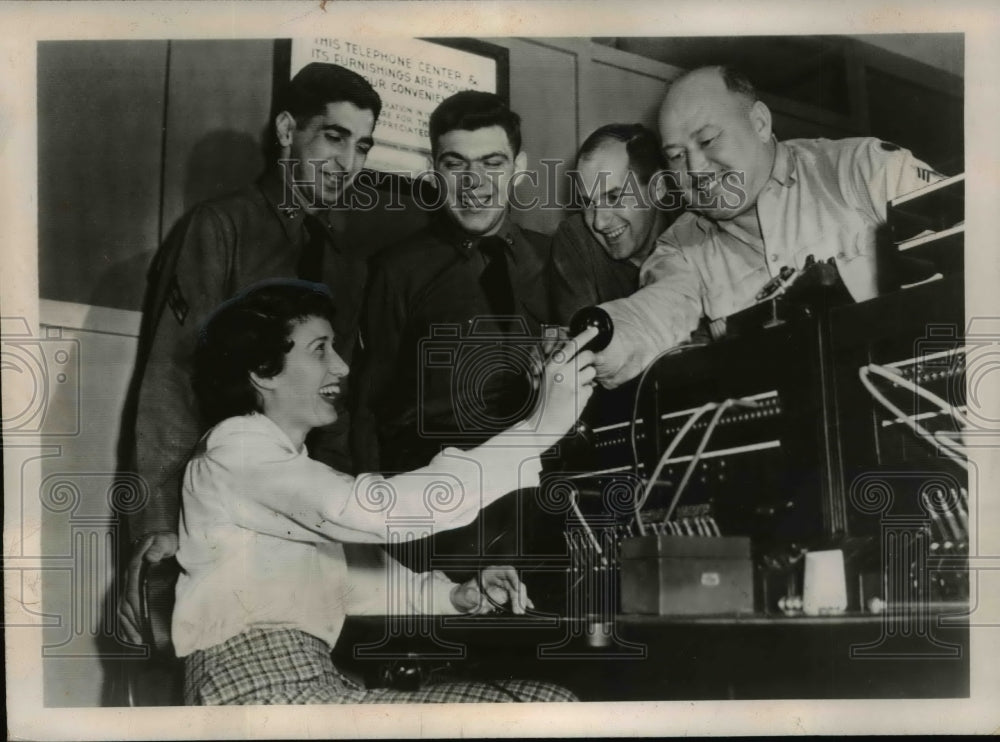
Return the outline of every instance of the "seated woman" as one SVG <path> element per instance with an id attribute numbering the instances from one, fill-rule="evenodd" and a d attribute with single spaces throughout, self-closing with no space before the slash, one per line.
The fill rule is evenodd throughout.
<path id="1" fill-rule="evenodd" d="M 308 457 L 304 443 L 310 429 L 335 421 L 349 370 L 334 350 L 330 297 L 323 286 L 295 281 L 260 283 L 220 307 L 202 330 L 196 354 L 195 388 L 209 423 L 218 423 L 204 436 L 184 475 L 178 558 L 182 571 L 177 584 L 171 635 L 178 655 L 185 658 L 184 702 L 192 704 L 346 703 L 576 700 L 565 688 L 535 681 L 507 681 L 502 688 L 485 683 L 443 683 L 415 691 L 364 688 L 339 671 L 330 656 L 351 607 L 381 593 L 394 612 L 473 613 L 488 611 L 491 601 L 480 593 L 481 585 L 493 602 L 509 600 L 514 613 L 532 606 L 514 569 L 493 567 L 464 585 L 455 584 L 438 572 L 415 574 L 387 557 L 378 581 L 349 570 L 343 545 L 425 537 L 432 528 L 448 530 L 472 522 L 478 511 L 514 489 L 537 486 L 541 454 L 569 430 L 593 389 L 593 353 L 558 353 L 541 374 L 541 402 L 529 418 L 470 452 L 446 449 L 424 469 L 390 478 L 368 475 L 355 479 Z M 592 337 L 591 330 L 576 339 L 583 344 Z M 451 493 L 450 501 L 435 499 L 444 491 Z"/>

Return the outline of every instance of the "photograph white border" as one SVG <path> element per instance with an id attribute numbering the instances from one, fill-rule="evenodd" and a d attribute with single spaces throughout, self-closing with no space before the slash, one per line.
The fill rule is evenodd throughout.
<path id="1" fill-rule="evenodd" d="M 967 212 L 969 255 L 967 269 L 967 317 L 998 316 L 996 289 L 1000 284 L 1000 156 L 999 8 L 994 2 L 833 2 L 822 4 L 787 1 L 751 2 L 689 0 L 609 2 L 342 2 L 305 0 L 298 2 L 87 3 L 5 3 L 0 6 L 0 228 L 0 314 L 22 317 L 37 328 L 39 316 L 37 261 L 37 151 L 35 109 L 36 42 L 43 39 L 266 38 L 318 35 L 503 37 L 510 36 L 641 36 L 951 32 L 965 33 Z M 988 569 L 991 559 L 1000 563 L 1000 498 L 983 497 L 979 517 L 979 596 L 974 621 L 995 626 L 973 629 L 970 700 L 846 701 L 677 702 L 548 706 L 434 707 L 400 706 L 342 707 L 108 709 L 46 708 L 42 705 L 41 630 L 11 628 L 6 634 L 8 735 L 13 739 L 55 739 L 448 737 L 714 735 L 837 733 L 995 733 L 1000 725 L 1000 610 L 1000 572 Z M 996 494 L 997 452 L 982 448 L 973 452 L 987 494 Z M 5 507 L 19 488 L 18 471 L 4 467 Z M 39 535 L 40 513 L 24 513 L 24 533 Z M 983 409 L 999 409 L 1000 388 L 990 389 Z M 12 524 L 5 521 L 5 555 L 11 548 Z M 40 553 L 40 543 L 25 543 L 20 553 Z M 5 588 L 5 610 L 11 610 L 11 593 Z"/>

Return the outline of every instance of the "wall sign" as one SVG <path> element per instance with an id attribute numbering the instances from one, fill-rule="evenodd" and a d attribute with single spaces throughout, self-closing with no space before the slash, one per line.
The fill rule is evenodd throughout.
<path id="1" fill-rule="evenodd" d="M 415 174 L 430 168 L 429 116 L 436 106 L 447 97 L 462 90 L 472 89 L 498 93 L 507 99 L 507 50 L 502 47 L 471 40 L 443 40 L 323 37 L 290 40 L 287 53 L 287 80 L 309 62 L 326 62 L 340 65 L 364 76 L 381 96 L 383 104 L 382 112 L 374 132 L 376 144 L 369 154 L 367 167 L 375 170 Z M 275 66 L 286 67 L 285 58 L 279 47 Z"/>

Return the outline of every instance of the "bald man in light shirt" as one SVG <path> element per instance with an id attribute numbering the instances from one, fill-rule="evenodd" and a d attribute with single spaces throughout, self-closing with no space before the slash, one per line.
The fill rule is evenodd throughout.
<path id="1" fill-rule="evenodd" d="M 640 269 L 640 288 L 633 296 L 602 304 L 616 326 L 612 342 L 597 358 L 598 379 L 605 387 L 615 387 L 638 375 L 661 352 L 687 340 L 703 316 L 713 322 L 753 305 L 759 291 L 786 267 L 802 270 L 809 255 L 819 262 L 834 259 L 844 285 L 856 302 L 877 296 L 876 232 L 886 221 L 886 202 L 943 178 L 905 149 L 874 138 L 775 140 L 770 111 L 744 76 L 725 67 L 705 67 L 688 72 L 673 83 L 661 107 L 659 123 L 668 169 L 675 172 L 689 209 L 658 239 L 656 248 Z"/>

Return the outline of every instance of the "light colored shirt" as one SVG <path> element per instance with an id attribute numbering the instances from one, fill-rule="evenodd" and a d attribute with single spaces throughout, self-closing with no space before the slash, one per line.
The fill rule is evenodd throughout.
<path id="1" fill-rule="evenodd" d="M 455 584 L 438 572 L 413 573 L 387 556 L 360 552 L 356 545 L 406 541 L 473 522 L 479 510 L 515 488 L 537 486 L 540 467 L 537 450 L 508 432 L 471 451 L 445 450 L 423 469 L 389 478 L 369 474 L 355 479 L 308 457 L 304 449 L 298 451 L 278 425 L 262 414 L 228 418 L 206 434 L 185 471 L 177 557 L 182 569 L 177 585 L 171 633 L 178 657 L 216 645 L 251 628 L 298 628 L 334 646 L 348 613 L 456 613 L 449 596 Z"/>
<path id="2" fill-rule="evenodd" d="M 877 229 L 886 222 L 887 201 L 937 181 L 942 177 L 906 150 L 874 138 L 851 138 L 842 140 L 806 139 L 777 142 L 771 176 L 755 201 L 762 237 L 751 235 L 731 221 L 715 221 L 689 211 L 664 232 L 640 272 L 640 290 L 628 297 L 601 305 L 611 316 L 615 328 L 613 341 L 596 366 L 601 383 L 612 388 L 638 375 L 659 353 L 687 340 L 702 315 L 714 321 L 754 305 L 758 291 L 785 266 L 801 269 L 810 254 L 819 262 L 834 258 L 844 284 L 857 302 L 877 295 L 875 252 Z"/>

